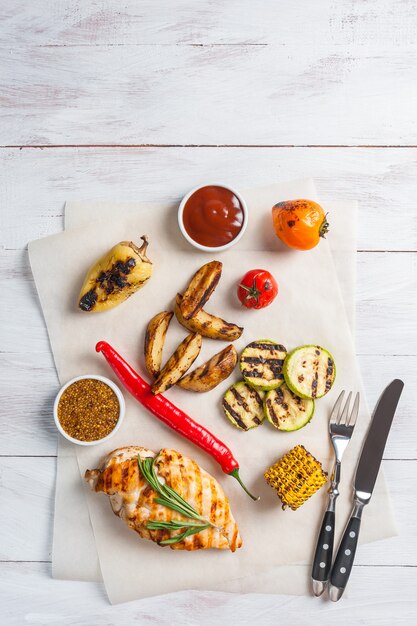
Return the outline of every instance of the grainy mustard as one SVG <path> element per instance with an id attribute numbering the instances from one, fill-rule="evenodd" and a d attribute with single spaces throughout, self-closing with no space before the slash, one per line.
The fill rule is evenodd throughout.
<path id="1" fill-rule="evenodd" d="M 73 383 L 63 392 L 58 404 L 58 419 L 62 427 L 68 435 L 81 441 L 94 441 L 103 438 L 112 432 L 118 420 L 120 409 L 119 401 L 115 393 L 107 384 L 95 379 L 82 379 Z"/>

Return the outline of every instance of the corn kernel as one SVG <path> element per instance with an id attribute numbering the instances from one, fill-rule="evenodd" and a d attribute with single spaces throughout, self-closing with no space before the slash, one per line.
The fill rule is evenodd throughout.
<path id="1" fill-rule="evenodd" d="M 298 508 L 319 489 L 327 482 L 327 473 L 323 471 L 321 463 L 314 458 L 302 445 L 297 445 L 266 471 L 264 476 L 268 484 L 277 491 L 277 495 L 282 500 L 284 510 L 288 505 L 293 511 Z"/>

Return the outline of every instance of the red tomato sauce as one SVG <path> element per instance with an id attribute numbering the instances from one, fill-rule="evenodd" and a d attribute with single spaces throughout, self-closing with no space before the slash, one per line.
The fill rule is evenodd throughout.
<path id="1" fill-rule="evenodd" d="M 232 191 L 220 186 L 207 186 L 199 189 L 191 195 L 184 206 L 183 221 L 186 232 L 195 242 L 208 247 L 216 247 L 225 245 L 235 239 L 242 227 L 244 218 L 243 208 L 239 199 Z"/>

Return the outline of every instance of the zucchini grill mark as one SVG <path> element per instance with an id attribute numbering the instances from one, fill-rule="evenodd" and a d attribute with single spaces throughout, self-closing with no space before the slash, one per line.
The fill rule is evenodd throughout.
<path id="1" fill-rule="evenodd" d="M 265 407 L 266 417 L 269 422 L 279 430 L 288 431 L 293 431 L 303 427 L 310 421 L 314 413 L 314 401 L 300 398 L 291 392 L 284 383 L 282 386 L 269 392 L 266 396 L 265 401 Z"/>
<path id="2" fill-rule="evenodd" d="M 334 364 L 332 358 L 328 357 L 326 374 L 326 378 L 325 387 L 327 393 L 329 391 L 331 387 L 333 382 Z"/>
<path id="3" fill-rule="evenodd" d="M 236 423 L 240 428 L 244 430 L 248 430 L 248 426 L 243 421 L 240 416 L 224 398 L 223 401 L 223 406 L 233 418 Z"/>
<path id="4" fill-rule="evenodd" d="M 286 351 L 285 347 L 279 344 L 263 342 L 253 342 L 247 346 L 241 356 L 240 360 L 242 375 L 247 379 L 255 379 L 259 381 L 259 385 L 262 386 L 262 379 L 266 382 L 276 381 L 277 386 L 283 379 L 283 374 L 282 372 Z"/>
<path id="5" fill-rule="evenodd" d="M 323 382 L 322 375 L 324 380 L 325 394 L 329 391 L 333 383 L 333 379 L 334 365 L 332 358 L 330 357 L 327 358 L 327 364 L 323 363 L 323 361 L 320 361 L 320 357 L 323 357 L 323 353 L 318 348 L 314 351 L 318 358 L 313 361 L 314 372 L 311 384 L 311 397 L 316 398 L 318 393 L 319 375 L 319 369 L 325 365 L 326 369 L 325 373 L 320 376 L 322 382 Z"/>
<path id="6" fill-rule="evenodd" d="M 257 391 L 242 381 L 240 381 L 231 387 L 226 393 L 223 399 L 223 407 L 228 418 L 239 428 L 246 431 L 260 425 L 264 419 L 263 406 L 262 400 Z"/>
<path id="7" fill-rule="evenodd" d="M 313 399 L 320 398 L 330 391 L 335 379 L 336 373 L 336 366 L 333 357 L 326 349 L 316 345 L 305 345 L 297 348 L 290 353 L 284 363 L 283 371 L 284 377 L 288 386 L 294 393 L 302 398 Z"/>

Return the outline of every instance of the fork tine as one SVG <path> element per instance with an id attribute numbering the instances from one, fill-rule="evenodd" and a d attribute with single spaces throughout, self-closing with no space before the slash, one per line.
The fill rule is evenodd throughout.
<path id="1" fill-rule="evenodd" d="M 349 412 L 349 407 L 352 394 L 350 391 L 343 409 L 343 410 L 339 416 L 337 423 L 338 424 L 347 425 L 348 418 Z"/>
<path id="2" fill-rule="evenodd" d="M 360 396 L 359 392 L 355 395 L 355 399 L 351 414 L 347 423 L 347 425 L 352 427 L 353 428 L 356 422 L 356 420 L 358 416 L 359 408 Z"/>
<path id="3" fill-rule="evenodd" d="M 331 424 L 335 424 L 340 415 L 340 409 L 341 405 L 345 392 L 343 389 L 336 401 L 332 410 L 330 417 L 329 423 Z"/>

